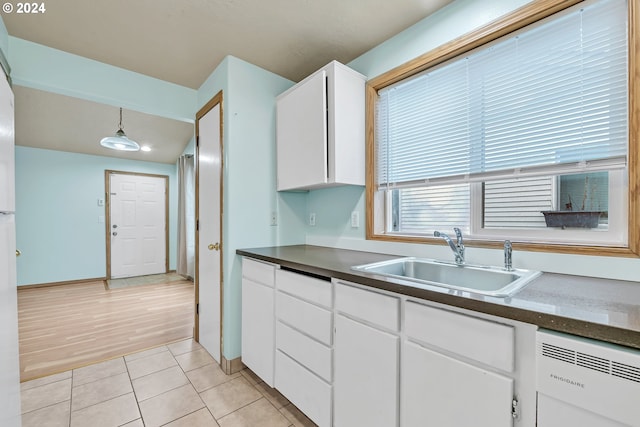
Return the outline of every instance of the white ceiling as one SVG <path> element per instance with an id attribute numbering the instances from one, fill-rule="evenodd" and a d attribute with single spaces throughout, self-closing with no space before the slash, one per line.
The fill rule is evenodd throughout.
<path id="1" fill-rule="evenodd" d="M 441 8 L 453 0 L 134 0 L 55 0 L 44 3 L 47 12 L 39 14 L 3 14 L 2 18 L 10 35 L 191 88 L 197 89 L 226 55 L 232 55 L 297 82 L 333 59 L 346 63 Z M 20 145 L 39 146 L 40 142 L 32 129 L 25 129 L 18 123 L 16 127 L 16 142 Z M 65 113 L 61 107 L 47 112 L 48 123 L 63 122 Z M 93 117 L 88 123 L 100 123 L 101 128 L 118 122 L 109 115 Z M 56 135 L 55 141 L 46 143 L 73 151 L 81 148 L 65 144 L 63 135 Z M 32 108 L 17 90 L 16 105 L 23 104 L 23 111 Z M 154 133 L 151 129 L 139 128 L 143 138 Z M 39 93 L 31 93 L 28 102 L 36 102 Z M 133 123 L 128 124 L 125 113 L 125 131 L 134 129 Z M 42 129 L 42 135 L 52 135 L 55 131 Z M 25 141 L 27 130 L 34 139 Z M 153 151 L 148 157 L 152 161 L 156 155 Z M 67 100 L 66 107 L 71 108 L 72 100 Z M 190 138 L 182 142 L 183 149 Z"/>
<path id="2" fill-rule="evenodd" d="M 96 155 L 165 163 L 174 163 L 181 154 L 193 135 L 193 124 L 128 110 L 123 110 L 123 129 L 129 138 L 134 140 L 141 145 L 148 145 L 152 151 L 148 152 L 121 152 L 108 149 L 98 145 L 102 137 L 114 135 L 118 129 L 119 117 L 119 108 L 85 100 L 14 85 L 15 103 L 15 128 L 17 142 L 22 146 Z"/>

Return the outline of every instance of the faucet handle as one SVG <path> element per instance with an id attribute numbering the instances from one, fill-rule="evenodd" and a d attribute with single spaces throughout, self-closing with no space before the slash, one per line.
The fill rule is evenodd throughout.
<path id="1" fill-rule="evenodd" d="M 504 269 L 507 271 L 511 271 L 513 270 L 512 263 L 512 244 L 510 240 L 505 240 L 504 245 Z"/>
<path id="2" fill-rule="evenodd" d="M 458 246 L 462 246 L 463 248 L 463 237 L 460 228 L 456 227 L 454 227 L 454 231 L 457 239 L 457 242 Z"/>

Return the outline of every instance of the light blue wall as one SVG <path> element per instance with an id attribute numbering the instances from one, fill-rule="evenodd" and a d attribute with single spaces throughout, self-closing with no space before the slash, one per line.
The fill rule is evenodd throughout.
<path id="1" fill-rule="evenodd" d="M 201 87 L 198 94 L 198 104 L 200 108 L 219 91 L 223 89 L 224 196 L 223 235 L 223 251 L 224 291 L 223 312 L 224 342 L 223 355 L 230 360 L 240 356 L 241 316 L 241 262 L 235 251 L 240 248 L 267 246 L 304 242 L 304 230 L 300 212 L 304 211 L 304 195 L 279 195 L 275 190 L 275 97 L 294 83 L 288 80 L 232 56 L 227 56 Z M 270 212 L 277 212 L 280 226 L 270 226 Z"/>
<path id="2" fill-rule="evenodd" d="M 175 241 L 177 210 L 176 165 L 129 161 L 97 156 L 89 156 L 17 147 L 18 208 L 21 212 L 17 227 L 18 241 L 25 249 L 18 265 L 18 281 L 20 285 L 101 277 L 105 275 L 105 259 L 104 224 L 98 224 L 97 205 L 97 199 L 104 191 L 104 170 L 109 169 L 170 175 L 170 268 L 175 269 Z M 197 91 L 75 55 L 9 36 L 8 41 L 13 80 L 16 84 L 130 109 L 187 122 L 193 122 L 197 104 Z M 48 205 L 40 204 L 40 199 L 49 199 L 56 208 L 50 211 Z M 61 199 L 53 198 L 57 191 L 70 203 L 55 204 Z M 50 217 L 58 220 L 59 227 L 48 227 Z M 71 192 L 75 185 L 85 190 L 78 193 Z M 44 246 L 37 239 L 40 233 L 45 237 Z M 55 192 L 52 183 L 61 184 Z M 75 253 L 72 258 L 65 253 Z"/>
<path id="3" fill-rule="evenodd" d="M 15 84 L 106 104 L 187 122 L 193 123 L 197 98 L 196 90 L 174 84 L 120 68 L 17 38 L 9 36 L 9 59 L 12 69 L 12 77 Z"/>
<path id="4" fill-rule="evenodd" d="M 527 3 L 529 0 L 498 0 L 490 2 L 480 2 L 473 0 L 458 0 L 379 45 L 347 64 L 370 79 L 384 73 L 441 45 L 492 21 Z M 316 213 L 316 226 L 305 225 L 307 240 L 311 243 L 333 244 L 338 245 L 345 239 L 356 239 L 361 249 L 375 250 L 377 243 L 363 244 L 365 237 L 365 204 L 364 187 L 351 186 L 311 191 L 308 196 L 305 220 L 311 212 Z M 359 211 L 361 227 L 357 228 L 350 228 L 351 211 Z"/>
<path id="5" fill-rule="evenodd" d="M 1 16 L 0 17 L 0 49 L 8 60 L 8 41 L 9 35 L 8 37 L 8 32 L 4 23 Z"/>
<path id="6" fill-rule="evenodd" d="M 374 48 L 347 65 L 371 78 L 375 77 L 493 20 L 526 4 L 527 0 L 498 0 L 490 2 L 483 2 L 472 0 L 457 0 L 440 11 Z M 364 201 L 364 187 L 345 187 L 341 188 L 311 191 L 308 195 L 306 214 L 316 212 L 316 227 L 305 225 L 306 243 L 360 250 L 449 259 L 453 256 L 445 245 L 424 245 L 383 242 L 366 240 L 364 225 L 365 212 Z M 544 271 L 628 280 L 637 280 L 640 269 L 640 259 L 555 254 L 539 252 L 526 252 L 514 251 L 514 263 L 516 267 L 536 269 Z M 466 252 L 469 262 L 498 265 L 502 262 L 502 251 L 470 247 Z M 362 226 L 356 230 L 350 227 L 350 215 L 353 210 L 359 211 Z"/>
<path id="7" fill-rule="evenodd" d="M 23 252 L 17 263 L 18 271 L 18 285 L 23 285 L 105 277 L 106 271 L 106 254 L 105 225 L 99 218 L 105 215 L 105 206 L 98 206 L 98 200 L 105 197 L 105 170 L 112 170 L 165 175 L 169 176 L 169 231 L 170 268 L 175 270 L 176 225 L 177 199 L 177 182 L 175 165 L 127 160 L 114 158 L 71 153 L 17 146 L 16 151 L 16 223 L 17 247 Z"/>
<path id="8" fill-rule="evenodd" d="M 431 50 L 482 26 L 530 2 L 530 0 L 494 0 L 490 1 L 464 0 L 457 0 L 430 16 L 420 21 L 409 28 L 384 42 L 352 61 L 348 65 L 370 78 L 375 77 L 388 71 Z"/>

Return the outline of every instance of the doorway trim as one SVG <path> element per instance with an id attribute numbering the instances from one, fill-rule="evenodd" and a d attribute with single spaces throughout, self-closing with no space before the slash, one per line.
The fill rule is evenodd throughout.
<path id="1" fill-rule="evenodd" d="M 199 209 L 200 205 L 199 200 L 200 191 L 199 184 L 199 138 L 200 134 L 199 125 L 199 121 L 203 117 L 216 106 L 219 105 L 220 153 L 220 177 L 219 200 L 220 211 L 219 216 L 220 246 L 219 256 L 220 258 L 220 276 L 219 280 L 220 286 L 220 352 L 221 365 L 224 358 L 223 354 L 224 348 L 224 336 L 223 332 L 224 312 L 224 266 L 223 262 L 224 256 L 224 236 L 223 232 L 224 192 L 224 141 L 223 137 L 224 133 L 223 92 L 221 90 L 196 113 L 195 126 L 195 136 L 196 140 L 195 155 L 196 170 L 195 177 L 195 203 L 196 223 L 195 246 L 195 278 L 194 282 L 195 286 L 194 318 L 194 341 L 199 342 L 199 314 L 198 310 L 199 298 L 199 259 L 200 255 L 199 246 L 200 241 L 199 230 Z"/>
<path id="2" fill-rule="evenodd" d="M 165 175 L 142 173 L 125 171 L 109 170 L 105 170 L 105 230 L 106 252 L 106 279 L 111 279 L 111 232 L 110 228 L 111 218 L 110 216 L 111 208 L 110 175 L 114 174 L 125 175 L 143 176 L 148 177 L 163 178 L 165 181 L 165 228 L 164 232 L 165 248 L 165 273 L 169 273 L 169 185 L 169 177 Z"/>

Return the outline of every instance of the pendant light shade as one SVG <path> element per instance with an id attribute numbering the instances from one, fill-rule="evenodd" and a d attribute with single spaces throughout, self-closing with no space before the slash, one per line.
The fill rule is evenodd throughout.
<path id="1" fill-rule="evenodd" d="M 115 135 L 103 138 L 100 142 L 101 146 L 111 149 L 122 151 L 139 151 L 140 147 L 138 143 L 128 138 L 125 133 L 123 129 L 122 122 L 122 108 L 120 108 L 120 117 L 119 128 Z"/>

